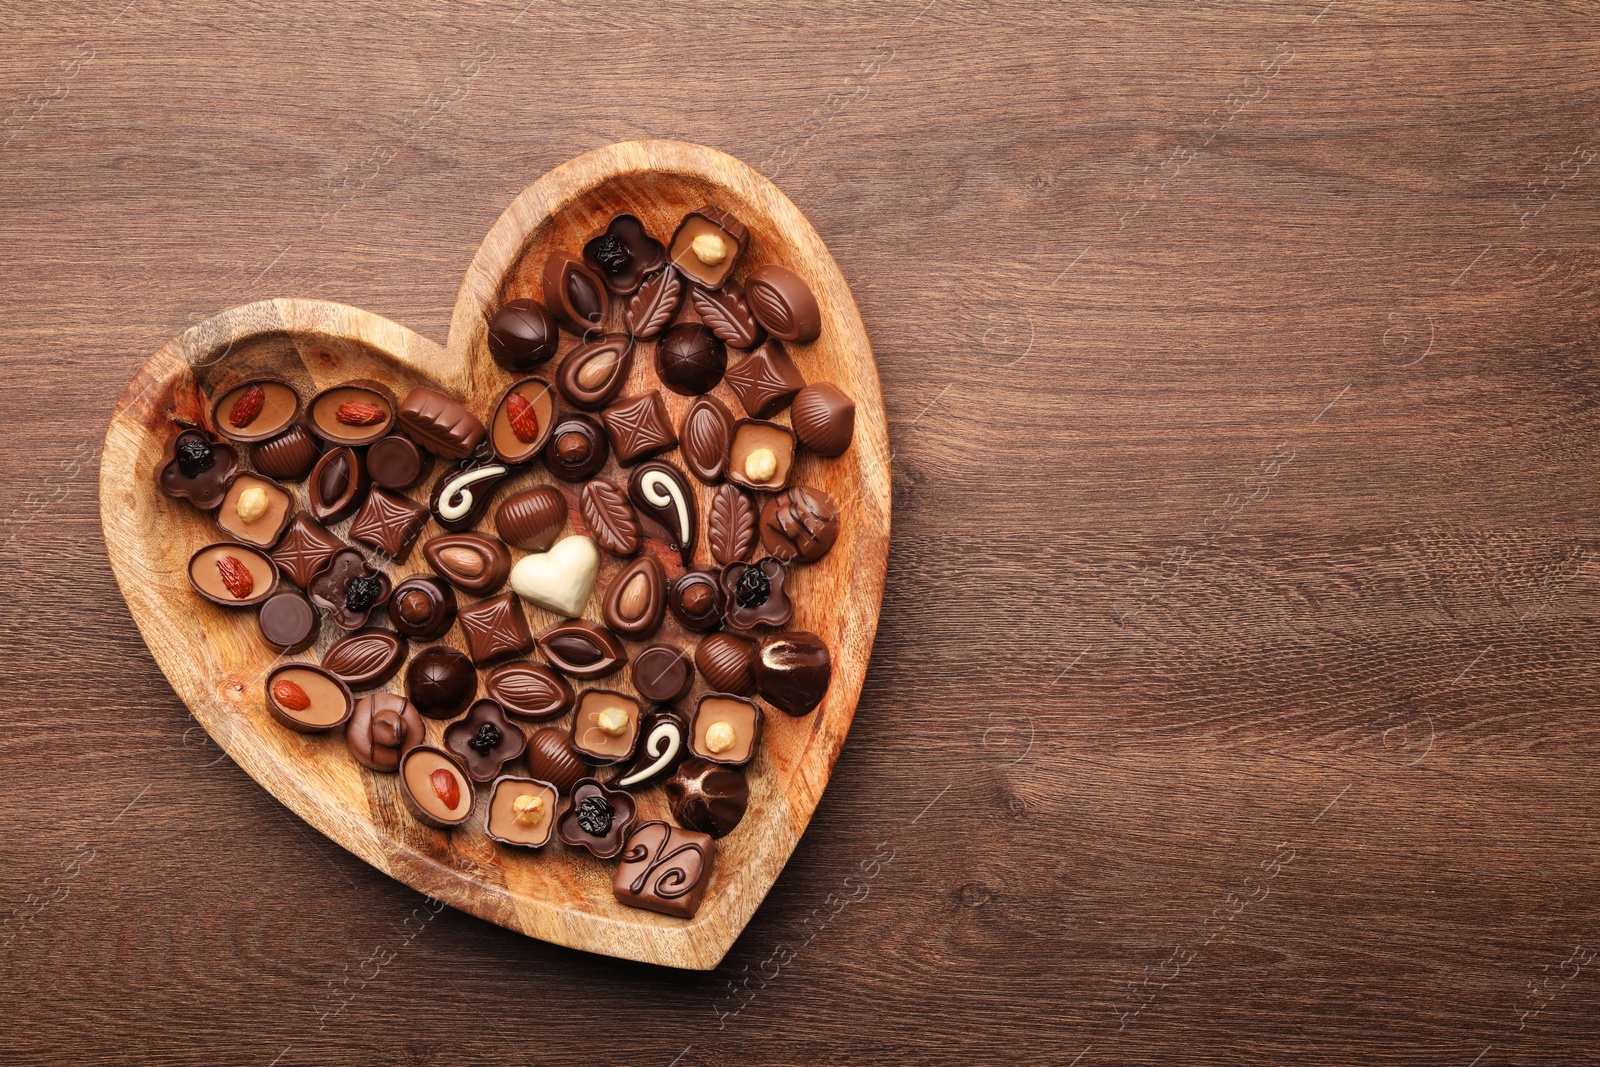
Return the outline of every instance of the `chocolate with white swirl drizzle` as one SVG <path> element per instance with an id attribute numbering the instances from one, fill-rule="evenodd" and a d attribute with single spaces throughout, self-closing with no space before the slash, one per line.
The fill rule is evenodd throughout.
<path id="1" fill-rule="evenodd" d="M 653 820 L 636 827 L 629 836 L 622 852 L 613 885 L 614 894 L 619 903 L 680 918 L 693 918 L 709 885 L 716 844 L 709 835 Z"/>
<path id="2" fill-rule="evenodd" d="M 430 510 L 441 527 L 452 532 L 461 532 L 478 524 L 486 513 L 496 488 L 509 476 L 511 468 L 491 458 L 469 457 L 447 468 L 435 481 L 430 498 Z"/>

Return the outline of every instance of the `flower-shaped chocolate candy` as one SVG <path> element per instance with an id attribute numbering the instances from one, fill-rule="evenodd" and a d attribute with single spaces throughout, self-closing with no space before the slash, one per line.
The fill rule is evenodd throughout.
<path id="1" fill-rule="evenodd" d="M 561 816 L 557 826 L 557 835 L 566 845 L 585 848 L 598 859 L 611 859 L 619 853 L 637 814 L 634 798 L 626 791 L 610 789 L 594 778 L 583 778 L 573 787 L 571 805 Z"/>
<path id="2" fill-rule="evenodd" d="M 446 728 L 444 735 L 444 746 L 465 764 L 469 775 L 475 782 L 484 783 L 491 781 L 500 774 L 505 764 L 522 755 L 526 748 L 526 738 L 521 729 L 509 721 L 500 706 L 493 700 L 483 699 L 474 703 L 465 717 Z"/>
<path id="3" fill-rule="evenodd" d="M 736 629 L 749 629 L 757 625 L 783 626 L 791 619 L 792 605 L 784 587 L 787 575 L 785 565 L 776 558 L 768 557 L 753 564 L 738 562 L 728 564 L 722 571 L 721 585 L 726 597 L 725 621 Z"/>

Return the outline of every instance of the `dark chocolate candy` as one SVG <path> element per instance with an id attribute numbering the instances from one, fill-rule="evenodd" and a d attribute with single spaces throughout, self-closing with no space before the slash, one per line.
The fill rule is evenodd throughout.
<path id="1" fill-rule="evenodd" d="M 707 393 L 721 381 L 727 365 L 726 345 L 707 326 L 696 323 L 682 323 L 668 329 L 656 345 L 655 364 L 657 375 L 666 388 L 681 395 L 692 396 Z"/>
<path id="2" fill-rule="evenodd" d="M 499 704 L 492 700 L 485 699 L 474 702 L 465 717 L 449 725 L 444 732 L 444 747 L 459 759 L 475 782 L 486 783 L 498 776 L 506 764 L 522 755 L 526 747 L 526 738 L 521 729 L 507 719 Z"/>
<path id="3" fill-rule="evenodd" d="M 436 828 L 448 830 L 465 822 L 473 810 L 473 791 L 465 769 L 456 757 L 439 748 L 423 744 L 405 751 L 400 757 L 399 778 L 402 793 L 418 820 Z"/>
<path id="4" fill-rule="evenodd" d="M 256 548 L 231 542 L 222 542 L 201 548 L 191 556 L 187 566 L 187 573 L 192 586 L 201 597 L 223 607 L 245 607 L 259 605 L 276 591 L 278 584 L 278 572 L 268 556 Z"/>
<path id="5" fill-rule="evenodd" d="M 729 452 L 728 481 L 750 489 L 773 492 L 781 490 L 788 485 L 794 463 L 796 442 L 794 433 L 782 424 L 766 420 L 743 419 L 736 424 Z"/>
<path id="6" fill-rule="evenodd" d="M 568 731 L 557 727 L 544 727 L 535 731 L 529 740 L 526 756 L 526 764 L 533 777 L 549 782 L 562 793 L 571 793 L 576 784 L 588 775 L 588 766 L 574 747 Z"/>
<path id="7" fill-rule="evenodd" d="M 740 258 L 748 239 L 748 230 L 735 216 L 709 204 L 687 214 L 680 223 L 669 245 L 669 259 L 688 281 L 710 289 L 718 288 L 730 277 Z"/>
<path id="8" fill-rule="evenodd" d="M 528 371 L 546 362 L 555 355 L 558 345 L 558 334 L 556 320 L 543 305 L 531 299 L 518 299 L 506 303 L 491 318 L 487 327 L 487 347 L 494 361 L 507 370 L 516 373 Z"/>
<path id="9" fill-rule="evenodd" d="M 774 264 L 767 264 L 753 270 L 745 279 L 745 288 L 751 311 L 772 336 L 787 342 L 807 343 L 816 339 L 821 333 L 821 315 L 818 303 L 811 289 L 797 274 L 787 268 Z"/>
<path id="10" fill-rule="evenodd" d="M 169 446 L 165 461 L 159 472 L 158 480 L 164 492 L 174 498 L 185 499 L 201 510 L 210 511 L 220 506 L 229 485 L 239 469 L 238 454 L 232 445 L 212 439 L 197 429 L 186 429 L 175 436 Z"/>
<path id="11" fill-rule="evenodd" d="M 430 568 L 462 591 L 476 595 L 491 593 L 503 586 L 511 568 L 510 554 L 505 544 L 497 538 L 481 533 L 458 533 L 438 536 L 430 539 L 424 546 L 424 556 Z"/>
<path id="12" fill-rule="evenodd" d="M 715 489 L 707 517 L 707 542 L 713 557 L 720 565 L 745 560 L 757 542 L 757 510 L 754 502 L 748 493 L 734 485 L 724 484 Z"/>
<path id="13" fill-rule="evenodd" d="M 555 391 L 549 383 L 538 377 L 527 377 L 511 384 L 497 403 L 489 430 L 489 442 L 496 456 L 504 462 L 515 465 L 531 462 L 548 443 L 555 421 Z"/>
<path id="14" fill-rule="evenodd" d="M 459 532 L 475 526 L 487 511 L 495 490 L 509 476 L 511 468 L 502 462 L 469 457 L 449 467 L 435 480 L 430 499 L 430 508 L 435 519 L 446 531 Z"/>
<path id="15" fill-rule="evenodd" d="M 592 339 L 572 350 L 563 358 L 556 372 L 556 385 L 563 396 L 575 407 L 590 411 L 602 409 L 616 397 L 626 382 L 633 362 L 634 340 L 628 334 L 611 333 Z"/>
<path id="16" fill-rule="evenodd" d="M 688 721 L 682 713 L 670 708 L 658 708 L 645 714 L 640 721 L 640 739 L 634 757 L 620 769 L 612 784 L 616 788 L 633 790 L 646 788 L 673 773 L 687 756 Z"/>
<path id="17" fill-rule="evenodd" d="M 738 768 L 719 765 L 703 759 L 689 758 L 684 761 L 664 787 L 673 817 L 683 826 L 718 838 L 725 836 L 738 825 L 747 810 L 749 791 L 744 772 Z"/>
<path id="18" fill-rule="evenodd" d="M 437 645 L 424 649 L 413 658 L 406 671 L 406 688 L 408 697 L 422 714 L 435 719 L 449 719 L 460 713 L 476 695 L 477 675 L 472 662 L 466 655 L 451 646 Z"/>
<path id="19" fill-rule="evenodd" d="M 692 918 L 698 910 L 710 881 L 715 854 L 715 842 L 710 835 L 656 821 L 643 823 L 628 836 L 613 883 L 614 896 L 622 904 L 681 918 Z"/>
<path id="20" fill-rule="evenodd" d="M 704 632 L 718 629 L 721 625 L 725 600 L 716 572 L 692 569 L 686 571 L 673 582 L 668 592 L 668 607 L 676 619 L 688 629 Z"/>
<path id="21" fill-rule="evenodd" d="M 292 591 L 281 591 L 262 602 L 258 615 L 258 623 L 264 640 L 279 653 L 290 654 L 302 651 L 313 643 L 318 633 L 318 617 L 314 608 L 303 594 Z"/>
<path id="22" fill-rule="evenodd" d="M 351 717 L 355 702 L 349 689 L 342 681 L 325 670 L 309 663 L 289 662 L 277 666 L 268 674 L 265 684 L 265 705 L 268 712 L 278 723 L 296 732 L 310 733 L 333 729 L 345 724 Z"/>
<path id="23" fill-rule="evenodd" d="M 512 593 L 508 592 L 459 609 L 458 620 L 468 645 L 468 651 L 474 663 L 480 666 L 525 653 L 534 647 L 534 641 L 520 603 Z"/>
<path id="24" fill-rule="evenodd" d="M 610 789 L 594 778 L 583 778 L 572 787 L 572 803 L 558 820 L 557 835 L 566 845 L 584 848 L 598 859 L 610 859 L 622 851 L 624 841 L 636 818 L 637 808 L 631 795 L 624 791 Z"/>
<path id="25" fill-rule="evenodd" d="M 631 562 L 612 580 L 603 602 L 602 617 L 609 628 L 624 637 L 638 639 L 647 638 L 658 630 L 665 614 L 666 578 L 662 564 L 653 555 L 646 553 Z"/>
<path id="26" fill-rule="evenodd" d="M 602 323 L 609 304 L 609 295 L 602 277 L 579 258 L 565 251 L 558 250 L 551 253 L 541 273 L 543 302 L 562 327 L 580 336 Z"/>
<path id="27" fill-rule="evenodd" d="M 745 637 L 725 632 L 710 633 L 700 641 L 695 654 L 695 665 L 711 686 L 718 691 L 747 696 L 756 692 L 754 670 L 759 648 L 755 641 Z"/>
<path id="28" fill-rule="evenodd" d="M 444 581 L 432 575 L 419 574 L 407 578 L 394 588 L 389 605 L 389 618 L 399 632 L 411 638 L 431 640 L 441 636 L 453 625 L 457 610 L 456 594 Z"/>
<path id="29" fill-rule="evenodd" d="M 657 337 L 667 326 L 676 312 L 683 295 L 684 285 L 676 271 L 666 268 L 645 278 L 639 289 L 627 301 L 625 318 L 628 330 L 636 339 L 647 340 Z"/>
<path id="30" fill-rule="evenodd" d="M 314 438 L 301 425 L 292 425 L 286 431 L 271 439 L 252 445 L 251 452 L 252 463 L 261 474 L 283 481 L 297 481 L 304 477 L 317 461 L 319 452 Z"/>
<path id="31" fill-rule="evenodd" d="M 679 432 L 685 464 L 699 479 L 707 484 L 719 483 L 725 477 L 735 421 L 727 407 L 720 399 L 708 395 L 697 398 L 685 413 Z"/>
<path id="32" fill-rule="evenodd" d="M 612 483 L 598 479 L 586 484 L 580 492 L 580 509 L 590 534 L 601 547 L 612 554 L 625 557 L 638 553 L 642 543 L 642 535 L 638 519 L 626 496 Z"/>
<path id="33" fill-rule="evenodd" d="M 333 644 L 322 656 L 322 667 L 337 677 L 353 690 L 371 689 L 381 685 L 394 676 L 405 659 L 406 641 L 396 633 L 378 628 L 368 628 L 351 633 Z"/>
<path id="34" fill-rule="evenodd" d="M 726 599 L 725 622 L 734 628 L 748 630 L 758 625 L 782 626 L 792 618 L 792 604 L 786 591 L 787 569 L 777 558 L 768 557 L 751 564 L 740 562 L 729 563 L 722 571 L 721 583 Z"/>
<path id="35" fill-rule="evenodd" d="M 784 561 L 814 562 L 824 557 L 837 541 L 840 528 L 840 512 L 830 496 L 823 491 L 807 486 L 796 486 L 775 495 L 763 506 L 760 523 L 760 533 L 763 546 L 768 553 Z"/>
<path id="36" fill-rule="evenodd" d="M 666 263 L 665 246 L 648 234 L 639 219 L 629 214 L 619 214 L 613 218 L 604 232 L 597 235 L 585 244 L 583 251 L 585 261 L 596 269 L 607 287 L 613 294 L 626 295 L 635 292 L 646 274 L 661 269 Z"/>
<path id="37" fill-rule="evenodd" d="M 755 669 L 757 689 L 760 697 L 791 716 L 805 715 L 819 705 L 831 681 L 831 658 L 826 644 L 816 634 L 803 631 L 788 631 L 770 635 L 760 642 Z"/>
<path id="38" fill-rule="evenodd" d="M 308 429 L 328 445 L 358 447 L 371 444 L 389 432 L 395 421 L 395 399 L 388 387 L 375 381 L 356 380 L 323 390 L 312 399 L 308 411 Z"/>
<path id="39" fill-rule="evenodd" d="M 348 533 L 351 539 L 370 546 L 397 561 L 405 561 L 429 516 L 428 510 L 404 497 L 383 489 L 373 489 L 351 523 Z"/>
<path id="40" fill-rule="evenodd" d="M 296 516 L 270 554 L 271 559 L 284 576 L 303 588 L 308 588 L 312 580 L 344 545 L 318 521 L 302 513 Z"/>
<path id="41" fill-rule="evenodd" d="M 733 282 L 725 282 L 721 289 L 709 290 L 697 286 L 691 287 L 690 300 L 695 311 L 707 327 L 728 346 L 742 350 L 751 349 L 765 339 L 766 333 L 752 313 L 746 300 L 744 288 Z"/>
<path id="42" fill-rule="evenodd" d="M 525 661 L 514 661 L 495 668 L 485 676 L 484 686 L 488 694 L 510 715 L 529 720 L 544 720 L 563 714 L 571 708 L 574 694 L 570 684 L 556 672 L 543 665 Z"/>
<path id="43" fill-rule="evenodd" d="M 697 532 L 697 504 L 693 488 L 685 475 L 671 464 L 653 459 L 634 468 L 629 477 L 629 497 L 639 511 L 656 521 L 667 533 L 669 546 L 678 551 L 685 567 L 692 562 Z"/>
<path id="44" fill-rule="evenodd" d="M 505 499 L 496 510 L 494 524 L 500 536 L 506 543 L 528 551 L 543 552 L 553 545 L 566 523 L 568 508 L 565 498 L 559 491 L 546 485 L 520 491 Z"/>
<path id="45" fill-rule="evenodd" d="M 325 453 L 314 466 L 308 480 L 307 488 L 310 510 L 318 521 L 327 524 L 334 524 L 353 514 L 363 501 L 370 487 L 369 477 L 359 455 L 352 448 L 339 446 Z"/>
<path id="46" fill-rule="evenodd" d="M 391 582 L 388 576 L 370 565 L 359 550 L 345 547 L 335 553 L 328 564 L 311 582 L 307 590 L 312 601 L 329 612 L 336 624 L 347 630 L 355 630 L 365 626 L 372 611 L 386 603 L 391 591 Z"/>
<path id="47" fill-rule="evenodd" d="M 345 734 L 347 746 L 357 762 L 372 770 L 391 773 L 397 769 L 402 752 L 421 743 L 426 735 L 422 719 L 413 703 L 396 694 L 385 692 L 375 692 L 356 700 Z"/>
<path id="48" fill-rule="evenodd" d="M 851 443 L 855 418 L 855 403 L 832 383 L 820 382 L 808 385 L 795 396 L 790 409 L 790 417 L 795 435 L 808 450 L 825 457 L 836 457 L 846 451 Z"/>
<path id="49" fill-rule="evenodd" d="M 290 523 L 295 511 L 293 495 L 278 483 L 247 472 L 240 472 L 230 485 L 216 514 L 217 524 L 225 533 L 237 541 L 269 550 L 279 539 Z"/>
<path id="50" fill-rule="evenodd" d="M 693 684 L 694 668 L 687 653 L 677 646 L 668 644 L 652 644 L 643 649 L 632 659 L 631 676 L 636 690 L 648 701 L 658 704 L 671 704 L 686 696 Z"/>
<path id="51" fill-rule="evenodd" d="M 737 695 L 720 693 L 705 693 L 697 700 L 691 720 L 689 747 L 694 757 L 729 766 L 744 766 L 754 758 L 762 734 L 763 718 L 761 711 L 754 703 Z"/>
<path id="52" fill-rule="evenodd" d="M 258 377 L 234 386 L 217 398 L 212 410 L 213 424 L 222 435 L 236 442 L 258 442 L 273 437 L 295 422 L 300 410 L 300 399 L 293 387 L 283 380 L 273 377 Z"/>
<path id="53" fill-rule="evenodd" d="M 627 466 L 670 450 L 677 446 L 677 437 L 659 391 L 651 390 L 646 393 L 620 400 L 605 409 L 600 416 L 618 463 Z"/>
<path id="54" fill-rule="evenodd" d="M 753 418 L 766 419 L 783 410 L 807 383 L 786 352 L 781 342 L 769 339 L 729 369 L 724 378 L 738 397 L 747 414 Z"/>
<path id="55" fill-rule="evenodd" d="M 593 679 L 613 673 L 627 662 L 627 653 L 615 636 L 603 626 L 581 619 L 573 619 L 555 625 L 540 635 L 537 642 L 541 651 L 553 667 L 567 675 L 583 679 Z"/>
<path id="56" fill-rule="evenodd" d="M 369 447 L 366 456 L 366 468 L 372 481 L 382 487 L 394 490 L 408 489 L 421 481 L 432 469 L 433 457 L 403 434 L 390 434 Z"/>
<path id="57" fill-rule="evenodd" d="M 592 476 L 604 466 L 609 456 L 609 445 L 602 427 L 593 417 L 579 413 L 565 413 L 558 418 L 544 452 L 545 464 L 555 477 L 571 482 L 582 481 Z"/>

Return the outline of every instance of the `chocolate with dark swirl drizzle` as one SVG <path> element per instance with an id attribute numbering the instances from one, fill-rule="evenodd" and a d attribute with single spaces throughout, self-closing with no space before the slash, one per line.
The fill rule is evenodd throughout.
<path id="1" fill-rule="evenodd" d="M 627 837 L 613 885 L 614 894 L 619 903 L 680 918 L 691 918 L 696 914 L 709 884 L 715 853 L 715 842 L 709 835 L 652 820 L 639 826 Z"/>

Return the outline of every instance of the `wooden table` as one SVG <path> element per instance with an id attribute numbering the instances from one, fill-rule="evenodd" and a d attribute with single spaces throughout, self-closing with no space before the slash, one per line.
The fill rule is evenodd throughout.
<path id="1" fill-rule="evenodd" d="M 1108 1064 L 1580 1063 L 1594 1059 L 1600 1018 L 1600 725 L 1600 446 L 1596 440 L 1600 65 L 1593 3 L 1009 5 L 938 0 L 844 8 L 631 4 L 248 5 L 232 11 L 148 0 L 92 1 L 5 19 L 0 194 L 4 383 L 0 391 L 4 861 L 0 866 L 0 1059 L 9 1064 Z M 190 322 L 261 296 L 315 296 L 369 308 L 442 341 L 461 274 L 483 232 L 523 185 L 583 149 L 644 136 L 684 137 L 730 151 L 770 174 L 813 220 L 852 282 L 879 356 L 895 448 L 895 536 L 878 649 L 849 744 L 808 836 L 720 971 L 684 974 L 561 950 L 425 902 L 302 826 L 208 743 L 151 661 L 118 596 L 101 544 L 94 465 L 107 414 L 135 366 Z"/>

